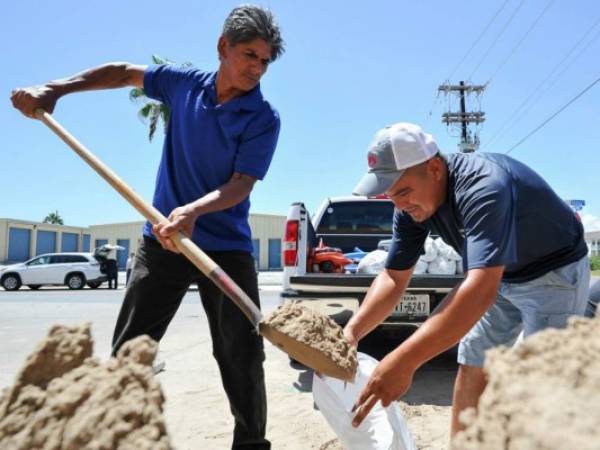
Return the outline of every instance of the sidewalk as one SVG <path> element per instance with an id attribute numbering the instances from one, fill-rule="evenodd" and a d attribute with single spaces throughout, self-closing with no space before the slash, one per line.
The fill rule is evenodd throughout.
<path id="1" fill-rule="evenodd" d="M 283 271 L 260 271 L 258 275 L 258 283 L 260 287 L 267 287 L 266 291 L 267 290 L 272 290 L 281 287 L 283 275 Z M 118 285 L 119 289 L 124 289 L 126 282 L 126 271 L 118 271 Z M 197 286 L 194 284 L 190 285 L 190 290 L 197 290 Z M 106 281 L 101 287 L 107 287 Z M 6 266 L 0 265 L 0 269 Z"/>

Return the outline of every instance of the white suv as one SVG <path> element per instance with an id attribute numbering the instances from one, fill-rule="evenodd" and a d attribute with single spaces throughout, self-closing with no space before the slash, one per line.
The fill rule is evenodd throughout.
<path id="1" fill-rule="evenodd" d="M 11 265 L 0 269 L 0 283 L 5 290 L 9 291 L 18 290 L 23 284 L 34 290 L 44 285 L 65 285 L 72 289 L 82 289 L 86 284 L 93 289 L 98 287 L 107 279 L 105 274 L 101 272 L 101 264 L 106 258 L 101 248 L 91 253 L 59 253 L 43 254 L 25 262 Z"/>

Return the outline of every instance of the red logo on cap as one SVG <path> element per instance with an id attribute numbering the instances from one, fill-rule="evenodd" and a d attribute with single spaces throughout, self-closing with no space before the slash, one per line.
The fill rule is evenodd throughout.
<path id="1" fill-rule="evenodd" d="M 368 166 L 371 168 L 377 164 L 377 158 L 373 155 L 368 155 Z"/>

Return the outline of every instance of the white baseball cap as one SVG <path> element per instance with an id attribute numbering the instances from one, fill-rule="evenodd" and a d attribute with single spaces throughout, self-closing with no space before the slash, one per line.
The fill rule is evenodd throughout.
<path id="1" fill-rule="evenodd" d="M 417 125 L 409 123 L 400 122 L 383 128 L 376 133 L 370 145 L 367 153 L 368 165 L 368 171 L 353 190 L 353 195 L 375 196 L 383 193 L 391 187 L 400 177 L 406 169 L 427 161 L 440 152 L 439 148 L 431 135 L 426 133 Z"/>

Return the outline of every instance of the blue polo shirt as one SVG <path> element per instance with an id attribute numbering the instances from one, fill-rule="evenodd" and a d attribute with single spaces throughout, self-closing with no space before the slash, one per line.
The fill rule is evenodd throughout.
<path id="1" fill-rule="evenodd" d="M 280 120 L 277 111 L 264 99 L 258 86 L 244 95 L 233 99 L 223 104 L 218 104 L 215 84 L 216 72 L 204 72 L 196 69 L 176 67 L 172 65 L 149 66 L 144 75 L 144 90 L 147 96 L 164 103 L 170 107 L 171 111 L 156 181 L 153 205 L 166 216 L 175 208 L 194 201 L 228 182 L 235 171 L 262 180 L 266 174 L 276 147 L 280 126 Z M 200 216 L 195 223 L 192 240 L 205 251 L 231 250 L 252 251 L 251 232 L 248 220 L 250 201 L 247 197 L 241 203 L 225 210 Z M 151 226 L 148 221 L 144 227 L 144 235 L 153 237 Z"/>
<path id="2" fill-rule="evenodd" d="M 424 244 L 427 236 L 433 229 L 463 257 L 463 270 L 505 265 L 503 281 L 515 283 L 529 281 L 557 268 L 576 261 L 587 254 L 583 226 L 570 208 L 537 173 L 522 163 L 503 154 L 479 153 L 466 154 L 455 153 L 444 156 L 448 170 L 447 198 L 430 219 L 421 223 L 415 223 L 409 215 L 397 209 L 394 215 L 393 240 L 386 264 L 387 268 L 403 270 L 412 267 L 424 251 Z"/>

